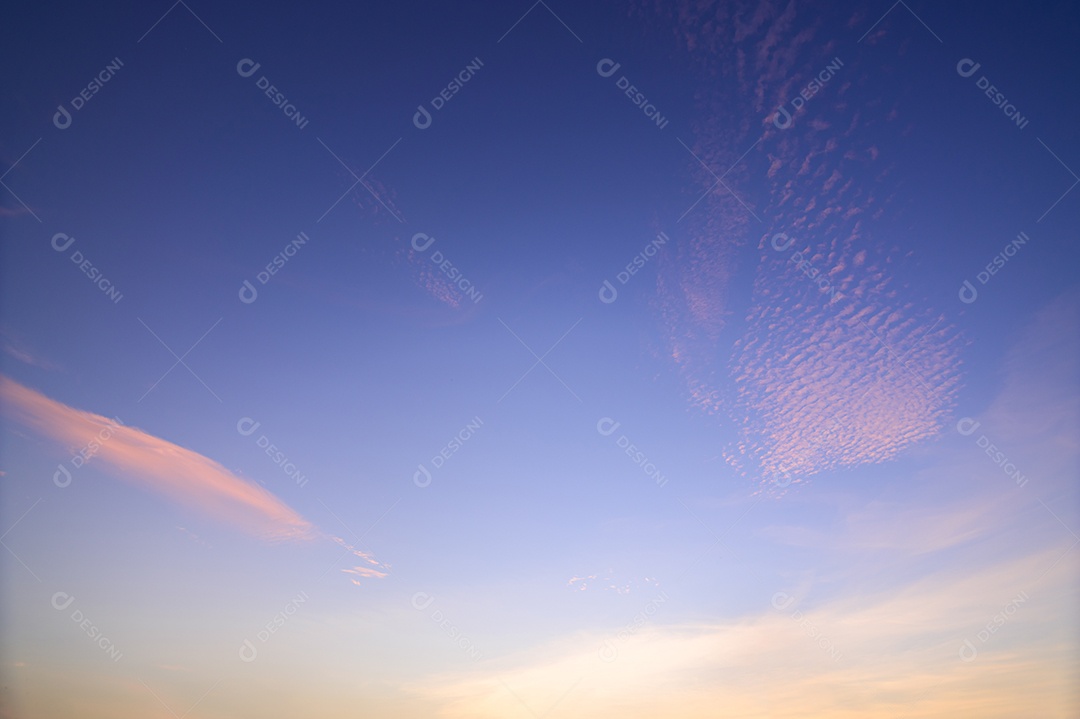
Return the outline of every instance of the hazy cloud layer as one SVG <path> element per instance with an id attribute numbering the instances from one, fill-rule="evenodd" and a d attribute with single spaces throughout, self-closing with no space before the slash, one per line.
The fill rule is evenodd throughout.
<path id="1" fill-rule="evenodd" d="M 720 695 L 725 715 L 753 717 L 895 717 L 1062 715 L 1069 680 L 1067 640 L 1056 635 L 1053 619 L 1069 601 L 1058 592 L 1069 583 L 1076 564 L 1053 563 L 1059 550 L 1042 551 L 974 573 L 943 572 L 891 591 L 815 604 L 802 597 L 783 593 L 762 597 L 763 611 L 725 623 L 665 625 L 655 618 L 625 634 L 617 626 L 608 634 L 593 632 L 565 637 L 523 655 L 492 662 L 475 670 L 443 675 L 413 689 L 440 705 L 442 717 L 524 717 L 541 715 L 554 705 L 562 717 L 620 716 L 714 717 Z M 978 633 L 1007 610 L 1005 628 L 981 641 Z M 967 638 L 978 652 L 970 662 L 960 657 Z M 1022 656 L 1017 653 L 1017 636 L 1026 637 Z"/>

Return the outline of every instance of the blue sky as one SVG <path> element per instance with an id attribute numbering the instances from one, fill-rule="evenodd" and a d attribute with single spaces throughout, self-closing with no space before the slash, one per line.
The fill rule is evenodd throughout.
<path id="1" fill-rule="evenodd" d="M 1075 716 L 1078 434 L 1077 147 L 1073 126 L 1080 14 L 1063 2 L 1032 10 L 1019 4 L 844 3 L 825 11 L 798 3 L 427 5 L 210 8 L 186 1 L 141 9 L 45 5 L 23 9 L 1 33 L 9 71 L 2 110 L 0 357 L 4 716 L 537 716 Z"/>

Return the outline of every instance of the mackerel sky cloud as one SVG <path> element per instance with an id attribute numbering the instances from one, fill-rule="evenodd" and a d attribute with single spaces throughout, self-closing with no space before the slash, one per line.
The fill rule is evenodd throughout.
<path id="1" fill-rule="evenodd" d="M 874 117 L 846 101 L 864 79 L 856 73 L 828 88 L 829 121 L 797 114 L 790 132 L 776 126 L 766 108 L 796 94 L 804 80 L 792 68 L 800 57 L 825 66 L 833 46 L 814 43 L 815 26 L 794 26 L 795 6 L 762 4 L 752 19 L 719 16 L 716 22 L 733 24 L 734 47 L 716 51 L 739 57 L 737 78 L 752 99 L 743 109 L 766 117 L 762 125 L 733 135 L 725 118 L 710 113 L 703 120 L 691 153 L 702 166 L 721 170 L 739 158 L 766 168 L 761 186 L 770 200 L 765 204 L 726 188 L 710 194 L 687 219 L 691 235 L 690 252 L 671 261 L 658 289 L 674 360 L 684 371 L 692 404 L 708 411 L 723 411 L 741 430 L 725 451 L 728 463 L 745 476 L 785 487 L 824 470 L 886 461 L 913 444 L 939 434 L 951 410 L 961 380 L 959 338 L 953 326 L 897 275 L 903 252 L 873 239 L 887 171 L 866 125 L 890 122 L 889 115 Z M 729 284 L 744 263 L 755 265 L 753 284 L 739 295 Z M 686 46 L 696 47 L 701 18 L 683 17 Z M 749 261 L 745 247 L 757 245 L 757 262 Z M 765 224 L 753 206 L 772 218 Z M 762 136 L 751 145 L 754 130 Z"/>

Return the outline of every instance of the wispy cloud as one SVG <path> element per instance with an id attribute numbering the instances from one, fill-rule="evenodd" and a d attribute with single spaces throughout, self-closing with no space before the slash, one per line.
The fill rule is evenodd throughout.
<path id="1" fill-rule="evenodd" d="M 328 540 L 337 544 L 364 562 L 343 572 L 353 575 L 352 583 L 360 585 L 359 579 L 381 579 L 387 577 L 390 565 L 375 559 L 371 553 L 357 549 L 340 538 L 321 531 L 281 500 L 262 487 L 237 476 L 218 463 L 198 453 L 98 414 L 74 409 L 0 374 L 0 408 L 10 419 L 41 435 L 63 444 L 68 451 L 76 451 L 95 439 L 98 447 L 88 462 L 101 463 L 117 476 L 253 535 L 268 540 Z M 208 547 L 205 541 L 185 528 L 177 527 L 194 541 Z"/>
<path id="2" fill-rule="evenodd" d="M 91 461 L 105 465 L 122 478 L 163 495 L 257 536 L 279 540 L 309 539 L 314 536 L 312 525 L 283 502 L 261 487 L 236 476 L 218 463 L 202 455 L 133 427 L 122 426 L 107 417 L 69 407 L 6 377 L 0 375 L 0 398 L 4 413 L 23 426 L 72 448 L 82 447 L 108 428 L 110 437 L 102 443 Z"/>
<path id="3" fill-rule="evenodd" d="M 13 207 L 0 205 L 0 217 L 17 217 L 28 214 L 31 214 L 31 209 L 24 207 Z"/>
<path id="4" fill-rule="evenodd" d="M 372 567 L 360 566 L 356 566 L 352 568 L 341 570 L 345 573 L 355 575 L 361 578 L 384 578 L 388 576 L 387 572 L 381 571 Z M 352 582 L 357 585 L 363 585 L 358 579 L 352 579 Z"/>
<path id="5" fill-rule="evenodd" d="M 429 295 L 437 301 L 455 310 L 461 306 L 464 298 L 448 279 L 438 273 L 437 269 L 424 256 L 409 250 L 409 261 L 413 268 L 416 283 Z"/>
<path id="6" fill-rule="evenodd" d="M 613 572 L 609 569 L 604 575 L 593 574 L 582 576 L 574 576 L 569 579 L 566 586 L 570 587 L 578 591 L 585 591 L 590 588 L 597 587 L 606 591 L 612 591 L 624 595 L 641 588 L 650 586 L 655 587 L 659 586 L 659 582 L 655 579 L 647 577 L 640 581 L 634 578 L 616 580 L 612 576 Z"/>
<path id="7" fill-rule="evenodd" d="M 6 330 L 0 330 L 0 346 L 5 354 L 27 365 L 51 371 L 60 369 L 58 365 L 42 357 L 36 352 L 27 347 L 25 343 Z"/>
<path id="8" fill-rule="evenodd" d="M 344 573 L 353 575 L 352 583 L 359 586 L 364 585 L 359 579 L 381 579 L 389 576 L 390 565 L 377 560 L 372 553 L 357 548 L 340 537 L 335 536 L 330 539 L 364 562 L 362 565 L 356 565 L 351 568 L 340 570 Z"/>

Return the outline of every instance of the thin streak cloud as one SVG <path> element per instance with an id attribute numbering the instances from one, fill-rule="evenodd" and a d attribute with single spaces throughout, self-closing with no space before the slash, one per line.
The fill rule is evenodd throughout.
<path id="1" fill-rule="evenodd" d="M 0 376 L 0 397 L 5 415 L 25 427 L 70 447 L 84 446 L 108 427 L 111 434 L 90 461 L 101 463 L 126 480 L 165 496 L 251 534 L 270 540 L 303 540 L 315 537 L 312 525 L 289 506 L 261 487 L 236 476 L 220 464 L 198 453 L 133 427 L 123 426 L 104 416 L 76 409 L 56 401 L 7 377 Z"/>

